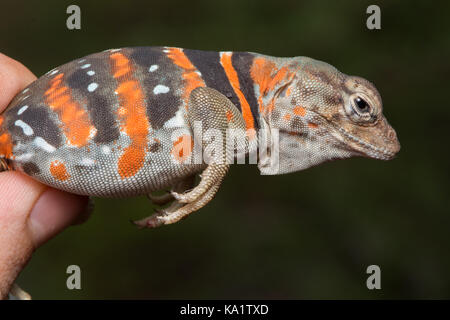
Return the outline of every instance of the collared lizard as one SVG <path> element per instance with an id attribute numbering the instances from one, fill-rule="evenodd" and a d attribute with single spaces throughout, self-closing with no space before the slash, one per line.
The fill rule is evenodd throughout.
<path id="1" fill-rule="evenodd" d="M 135 223 L 142 227 L 152 227 L 175 222 L 206 205 L 215 195 L 229 167 L 230 158 L 236 158 L 225 144 L 211 153 L 215 161 L 192 161 L 196 150 L 202 154 L 213 142 L 195 134 L 195 124 L 200 124 L 203 131 L 214 130 L 224 137 L 232 130 L 242 132 L 240 145 L 248 157 L 261 147 L 260 131 L 265 134 L 268 154 L 277 153 L 277 167 L 272 167 L 264 156 L 257 157 L 258 166 L 263 174 L 281 174 L 301 170 L 330 160 L 360 156 L 389 160 L 401 149 L 396 134 L 383 115 L 380 95 L 371 83 L 359 77 L 345 75 L 329 64 L 305 57 L 279 58 L 255 53 L 199 51 L 172 47 L 137 47 L 107 50 L 78 59 L 48 72 L 19 93 L 0 116 L 0 158 L 4 170 L 19 170 L 49 186 L 82 195 L 108 197 L 147 195 L 157 204 L 171 203 L 169 207 Z M 170 193 L 155 197 L 151 192 L 171 187 Z M 197 174 L 202 178 L 197 186 L 193 186 Z"/>

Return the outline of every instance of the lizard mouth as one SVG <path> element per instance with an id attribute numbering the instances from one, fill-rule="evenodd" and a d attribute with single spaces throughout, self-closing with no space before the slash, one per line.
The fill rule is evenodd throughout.
<path id="1" fill-rule="evenodd" d="M 323 116 L 315 112 L 316 119 L 330 127 L 335 129 L 332 132 L 333 137 L 344 144 L 344 148 L 348 150 L 349 148 L 359 156 L 382 160 L 389 160 L 393 159 L 400 149 L 400 145 L 398 141 L 396 141 L 393 147 L 379 147 L 362 139 L 355 136 L 343 128 L 333 123 Z"/>
<path id="2" fill-rule="evenodd" d="M 393 159 L 398 151 L 390 148 L 384 148 L 378 147 L 363 140 L 351 134 L 343 128 L 339 127 L 335 127 L 345 138 L 350 140 L 355 143 L 357 147 L 353 147 L 357 152 L 363 156 L 376 159 L 385 160 L 389 160 Z"/>

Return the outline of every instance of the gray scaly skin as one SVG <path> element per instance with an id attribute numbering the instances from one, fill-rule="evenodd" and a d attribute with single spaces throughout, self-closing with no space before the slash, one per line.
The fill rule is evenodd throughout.
<path id="1" fill-rule="evenodd" d="M 383 115 L 380 95 L 371 83 L 359 77 L 345 75 L 331 65 L 305 57 L 279 58 L 244 52 L 210 52 L 167 47 L 142 47 L 110 50 L 88 56 L 54 69 L 34 82 L 17 96 L 0 117 L 0 161 L 4 169 L 20 170 L 43 183 L 69 192 L 91 196 L 118 197 L 146 194 L 155 204 L 171 203 L 168 207 L 136 223 L 139 227 L 153 227 L 176 222 L 207 204 L 216 194 L 234 156 L 222 140 L 222 150 L 214 155 L 216 161 L 209 162 L 204 159 L 199 163 L 192 161 L 198 151 L 205 152 L 214 142 L 195 135 L 195 123 L 200 123 L 204 132 L 211 128 L 225 137 L 230 128 L 242 132 L 240 144 L 251 156 L 266 140 L 270 156 L 276 152 L 278 160 L 274 166 L 269 155 L 259 155 L 258 166 L 262 174 L 282 174 L 302 170 L 326 161 L 357 156 L 389 160 L 399 151 L 400 145 L 395 132 Z M 170 188 L 171 192 L 155 197 L 150 192 Z M 202 178 L 196 187 L 193 182 L 199 174 Z"/>

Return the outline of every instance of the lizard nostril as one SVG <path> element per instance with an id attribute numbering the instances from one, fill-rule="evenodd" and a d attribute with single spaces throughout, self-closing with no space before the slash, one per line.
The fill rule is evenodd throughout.
<path id="1" fill-rule="evenodd" d="M 388 137 L 391 141 L 392 140 L 396 139 L 396 135 L 395 131 L 391 129 L 391 131 L 390 129 L 388 133 Z"/>

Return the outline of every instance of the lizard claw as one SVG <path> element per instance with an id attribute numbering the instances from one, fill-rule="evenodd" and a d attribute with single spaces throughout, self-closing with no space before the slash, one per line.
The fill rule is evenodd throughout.
<path id="1" fill-rule="evenodd" d="M 161 226 L 165 224 L 165 221 L 164 216 L 168 214 L 163 210 L 155 210 L 154 214 L 148 217 L 144 218 L 140 220 L 129 220 L 140 229 L 147 228 L 155 228 Z"/>

